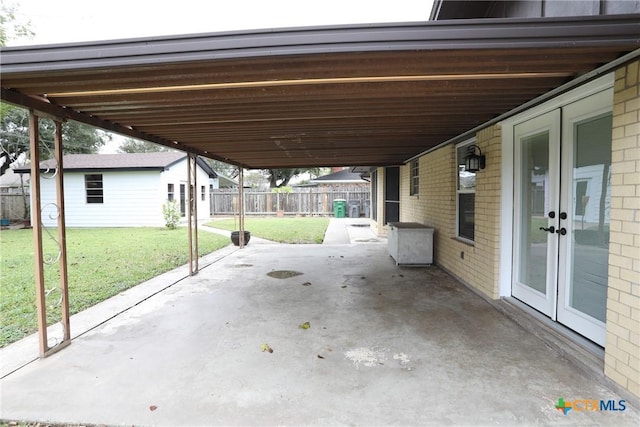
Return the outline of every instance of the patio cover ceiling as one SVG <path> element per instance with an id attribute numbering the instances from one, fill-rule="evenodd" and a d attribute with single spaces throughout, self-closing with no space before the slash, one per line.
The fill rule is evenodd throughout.
<path id="1" fill-rule="evenodd" d="M 302 167 L 355 165 L 378 166 L 399 164 L 630 52 L 640 48 L 640 15 L 614 15 L 595 17 L 497 20 L 493 19 L 250 31 L 8 48 L 2 49 L 2 99 L 63 119 L 69 119 L 250 168 Z"/>

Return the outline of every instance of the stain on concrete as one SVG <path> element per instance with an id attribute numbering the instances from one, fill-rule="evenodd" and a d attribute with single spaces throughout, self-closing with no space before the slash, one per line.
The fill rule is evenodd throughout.
<path id="1" fill-rule="evenodd" d="M 296 271 L 288 270 L 276 270 L 268 273 L 266 274 L 270 277 L 280 279 L 284 279 L 301 275 L 304 273 Z"/>

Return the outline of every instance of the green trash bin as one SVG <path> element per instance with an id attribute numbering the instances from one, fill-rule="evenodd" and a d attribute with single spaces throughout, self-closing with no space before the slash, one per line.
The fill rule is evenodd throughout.
<path id="1" fill-rule="evenodd" d="M 345 218 L 346 212 L 346 200 L 344 199 L 335 199 L 333 203 L 334 211 L 334 217 L 339 218 Z"/>

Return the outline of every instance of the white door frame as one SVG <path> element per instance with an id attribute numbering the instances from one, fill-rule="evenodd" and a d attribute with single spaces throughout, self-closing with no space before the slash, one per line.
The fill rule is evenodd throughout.
<path id="1" fill-rule="evenodd" d="M 560 238 L 559 259 L 560 265 L 568 266 L 563 271 L 563 275 L 558 278 L 558 320 L 565 324 L 570 324 L 572 329 L 603 346 L 606 339 L 606 328 L 604 323 L 570 306 L 570 296 L 572 281 L 572 269 L 570 268 L 573 242 L 566 238 Z M 562 121 L 563 143 L 562 152 L 562 171 L 573 171 L 574 157 L 573 142 L 573 124 L 612 112 L 613 89 L 610 88 L 564 107 Z M 567 219 L 564 225 L 569 232 L 568 237 L 572 236 L 570 231 L 574 229 L 573 222 L 574 218 L 573 209 L 573 177 L 569 176 L 562 180 L 560 210 L 567 213 Z"/>
<path id="2" fill-rule="evenodd" d="M 518 188 L 514 179 L 516 170 L 515 160 L 519 158 L 516 137 L 514 129 L 517 125 L 534 119 L 539 116 L 561 108 L 566 108 L 568 113 L 558 130 L 562 129 L 564 142 L 573 140 L 571 121 L 581 120 L 581 116 L 593 117 L 611 110 L 612 90 L 615 76 L 611 73 L 564 94 L 537 107 L 501 122 L 502 130 L 502 150 L 501 233 L 500 272 L 499 295 L 510 296 L 514 285 L 513 280 L 517 258 L 514 249 L 518 243 L 516 239 L 516 224 L 514 212 L 517 208 L 516 204 Z M 586 328 L 593 328 L 595 320 L 568 306 L 567 291 L 569 272 L 565 272 L 562 277 L 558 277 L 558 299 L 551 310 L 546 306 L 537 309 L 549 315 L 554 321 L 558 311 L 566 322 L 569 315 L 572 328 L 585 335 Z M 560 209 L 566 212 L 568 201 L 571 197 L 571 189 L 565 187 L 572 185 L 572 179 L 568 177 L 562 181 L 563 188 L 559 190 L 564 194 Z M 572 144 L 564 143 L 563 148 L 561 170 L 571 170 L 568 166 L 573 157 L 568 151 L 573 151 Z M 587 108 L 588 111 L 580 110 L 580 104 L 576 103 L 576 108 L 570 105 L 595 94 L 599 94 L 590 100 L 592 105 L 602 106 L 595 109 Z M 555 245 L 559 245 L 559 263 L 566 262 L 569 248 L 566 242 L 556 240 Z M 605 339 L 605 326 L 601 323 L 601 333 L 591 334 L 591 339 L 604 346 Z M 551 297 L 555 298 L 555 292 Z"/>
<path id="3" fill-rule="evenodd" d="M 513 242 L 514 178 L 514 126 L 545 113 L 564 106 L 599 92 L 612 88 L 614 83 L 614 73 L 612 72 L 557 97 L 531 109 L 504 120 L 498 124 L 502 130 L 501 187 L 501 210 L 499 282 L 499 296 L 506 297 L 511 295 L 513 268 Z"/>
<path id="4" fill-rule="evenodd" d="M 524 207 L 522 203 L 515 203 L 513 214 L 514 219 L 513 238 L 513 265 L 512 294 L 556 321 L 556 283 L 558 275 L 558 243 L 559 239 L 557 233 L 546 233 L 546 242 L 545 251 L 546 261 L 545 292 L 543 293 L 526 285 L 518 279 L 519 268 L 525 263 L 520 257 L 519 249 L 521 244 L 522 233 L 516 231 L 521 229 L 520 221 Z M 546 191 L 550 206 L 544 211 L 544 216 L 547 220 L 546 227 L 555 227 L 557 220 L 549 217 L 549 211 L 555 211 L 556 215 L 559 195 L 560 179 L 559 169 L 560 165 L 560 131 L 561 119 L 560 110 L 556 109 L 517 125 L 514 128 L 514 165 L 522 159 L 522 146 L 521 139 L 547 132 L 548 136 L 548 187 Z M 523 177 L 516 166 L 514 177 L 514 200 L 522 200 L 521 190 L 523 185 Z"/>

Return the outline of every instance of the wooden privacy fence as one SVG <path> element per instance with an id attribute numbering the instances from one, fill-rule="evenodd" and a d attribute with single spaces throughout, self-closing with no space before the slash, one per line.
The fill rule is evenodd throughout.
<path id="1" fill-rule="evenodd" d="M 20 194 L 0 194 L 0 214 L 2 219 L 16 220 L 19 219 L 25 219 L 27 216 L 25 209 L 23 196 Z M 27 194 L 27 206 L 30 202 L 29 197 Z"/>
<path id="2" fill-rule="evenodd" d="M 349 206 L 358 206 L 359 216 L 368 215 L 369 205 L 369 191 L 342 191 L 334 190 L 324 191 L 315 189 L 310 191 L 301 191 L 290 193 L 281 193 L 248 191 L 244 191 L 244 207 L 246 215 L 334 215 L 334 199 L 346 199 L 346 213 L 353 212 Z M 220 190 L 212 190 L 211 195 L 211 215 L 231 215 L 238 212 L 238 191 Z"/>

